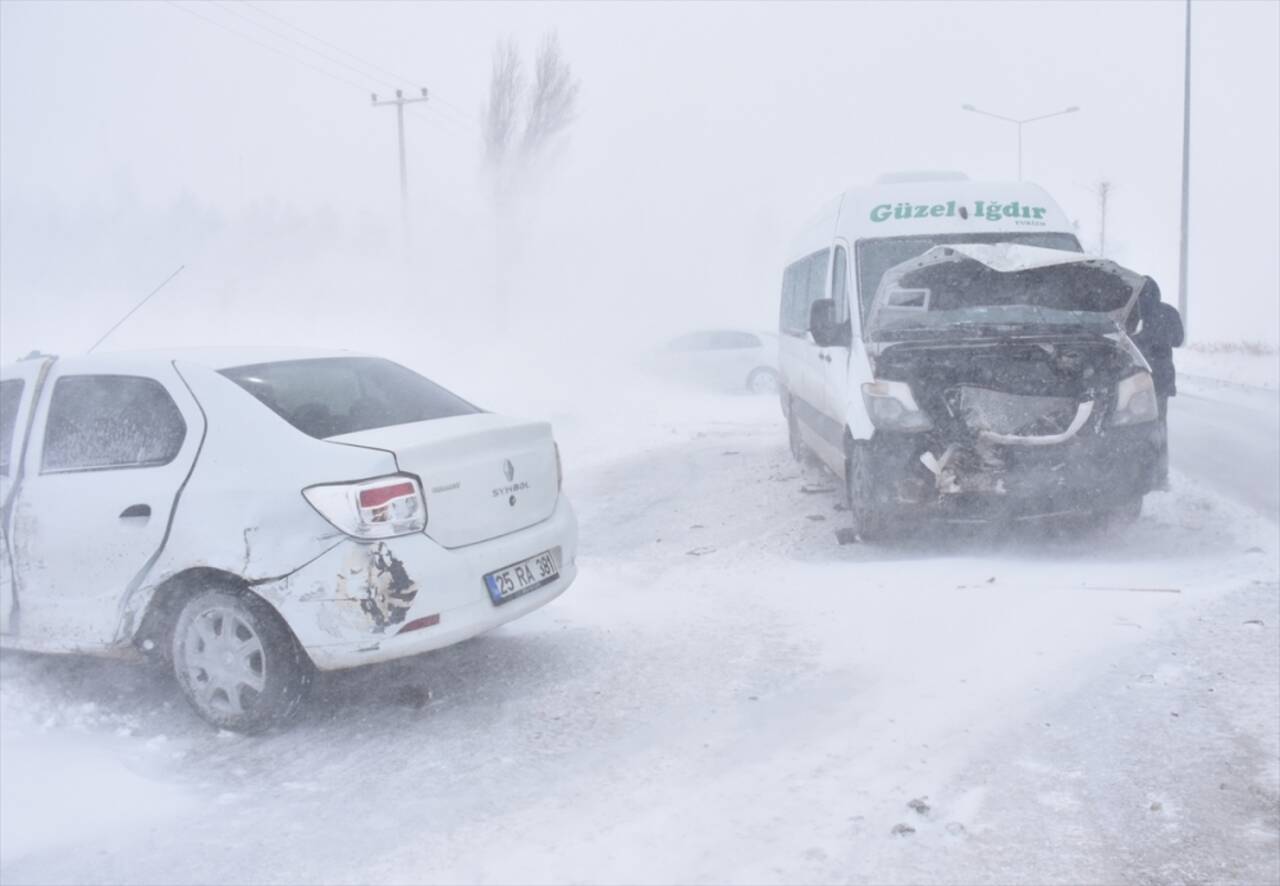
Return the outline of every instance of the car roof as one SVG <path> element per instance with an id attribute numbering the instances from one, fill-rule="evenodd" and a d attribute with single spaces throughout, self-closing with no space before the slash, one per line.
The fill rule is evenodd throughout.
<path id="1" fill-rule="evenodd" d="M 74 355 L 58 359 L 63 369 L 70 368 L 83 371 L 107 371 L 127 365 L 133 367 L 151 362 L 158 366 L 175 362 L 203 366 L 215 371 L 242 365 L 338 357 L 359 357 L 371 355 L 348 350 L 271 346 L 244 346 L 240 347 L 197 347 L 105 352 L 88 355 Z M 6 374 L 19 363 L 6 363 L 0 370 Z"/>

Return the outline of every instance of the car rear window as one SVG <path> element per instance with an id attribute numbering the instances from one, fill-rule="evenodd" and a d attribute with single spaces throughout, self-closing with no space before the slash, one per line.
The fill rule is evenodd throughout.
<path id="1" fill-rule="evenodd" d="M 480 412 L 478 408 L 413 371 L 388 360 L 369 357 L 337 357 L 263 363 L 225 369 L 220 372 L 297 429 L 313 437 L 323 439 L 354 432 Z"/>

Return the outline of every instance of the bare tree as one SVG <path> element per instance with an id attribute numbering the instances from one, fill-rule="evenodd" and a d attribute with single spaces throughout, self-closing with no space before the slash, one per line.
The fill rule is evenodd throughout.
<path id="1" fill-rule="evenodd" d="M 491 74 L 489 102 L 482 116 L 482 133 L 486 165 L 494 172 L 501 170 L 507 163 L 519 122 L 522 101 L 525 93 L 524 72 L 518 48 L 513 40 L 504 40 L 495 45 Z"/>
<path id="2" fill-rule="evenodd" d="M 526 157 L 534 156 L 571 123 L 576 115 L 576 105 L 579 86 L 561 52 L 557 36 L 552 32 L 544 37 L 539 49 L 536 61 L 534 86 L 530 101 L 522 142 L 522 151 Z"/>
<path id="3" fill-rule="evenodd" d="M 488 103 L 482 113 L 484 159 L 488 172 L 495 177 L 499 197 L 509 188 L 518 188 L 532 172 L 532 163 L 575 119 L 579 85 L 563 56 L 556 36 L 553 32 L 543 38 L 536 55 L 532 89 L 528 88 L 518 48 L 512 40 L 499 41 L 494 48 Z"/>
<path id="4" fill-rule="evenodd" d="M 494 48 L 488 105 L 482 111 L 482 138 L 486 172 L 491 177 L 495 232 L 495 284 L 500 319 L 504 319 L 513 277 L 534 212 L 534 185 L 551 164 L 546 152 L 576 117 L 579 86 L 561 52 L 558 40 L 553 32 L 542 39 L 536 56 L 532 88 L 528 88 L 518 48 L 512 40 L 499 41 Z"/>

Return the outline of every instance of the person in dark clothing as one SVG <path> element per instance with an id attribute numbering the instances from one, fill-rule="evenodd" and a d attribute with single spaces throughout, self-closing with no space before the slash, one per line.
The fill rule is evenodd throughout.
<path id="1" fill-rule="evenodd" d="M 1150 366 L 1157 401 L 1161 428 L 1162 448 L 1157 477 L 1160 488 L 1168 488 L 1168 451 L 1167 406 L 1169 397 L 1176 396 L 1176 372 L 1171 349 L 1183 345 L 1184 331 L 1181 317 L 1176 308 L 1162 302 L 1159 286 L 1151 277 L 1147 277 L 1138 297 L 1139 327 L 1132 339 Z"/>

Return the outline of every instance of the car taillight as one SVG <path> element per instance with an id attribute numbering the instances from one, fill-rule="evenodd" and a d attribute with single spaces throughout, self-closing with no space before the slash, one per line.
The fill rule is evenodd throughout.
<path id="1" fill-rule="evenodd" d="M 305 498 L 325 519 L 341 531 L 356 538 L 367 539 L 385 538 L 420 532 L 425 528 L 427 520 L 426 504 L 419 482 L 414 476 L 392 475 L 384 477 L 349 483 L 324 484 L 308 487 L 302 491 Z"/>
<path id="2" fill-rule="evenodd" d="M 553 442 L 555 454 L 557 481 L 557 490 L 558 492 L 562 490 L 562 486 L 563 476 L 561 456 L 558 444 Z"/>

